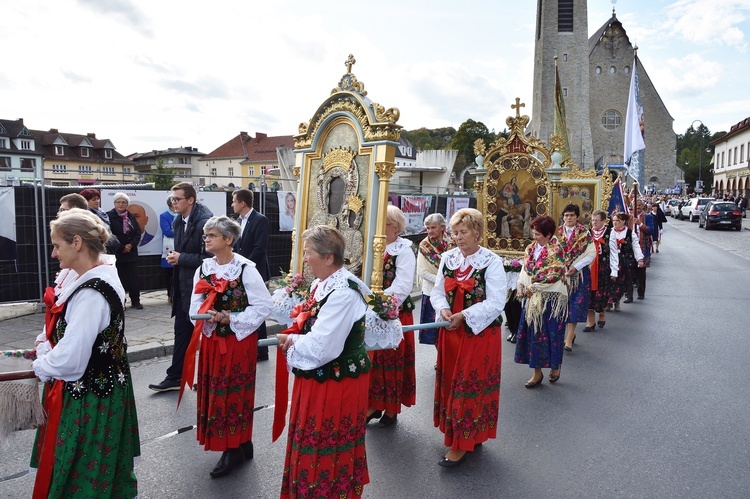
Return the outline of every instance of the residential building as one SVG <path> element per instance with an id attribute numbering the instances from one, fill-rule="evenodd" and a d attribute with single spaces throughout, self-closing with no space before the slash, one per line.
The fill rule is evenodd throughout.
<path id="1" fill-rule="evenodd" d="M 750 118 L 749 116 L 731 127 L 728 133 L 712 141 L 710 145 L 714 150 L 713 169 L 713 194 L 723 195 L 727 192 L 734 196 L 741 194 L 747 196 L 750 190 Z"/>
<path id="2" fill-rule="evenodd" d="M 138 180 L 134 170 L 134 163 L 118 152 L 110 139 L 98 139 L 94 133 L 78 134 L 60 132 L 58 129 L 53 128 L 47 131 L 30 130 L 39 142 L 43 156 L 43 169 L 42 174 L 45 184 L 60 186 L 111 185 L 134 183 Z"/>
<path id="3" fill-rule="evenodd" d="M 157 167 L 159 160 L 162 161 L 163 167 L 174 170 L 174 179 L 176 183 L 183 182 L 198 183 L 198 179 L 200 167 L 198 160 L 206 155 L 196 148 L 189 146 L 185 147 L 181 146 L 176 148 L 169 148 L 165 150 L 154 150 L 144 153 L 134 153 L 127 157 L 134 162 L 135 170 L 138 175 L 139 181 L 144 181 Z"/>
<path id="4" fill-rule="evenodd" d="M 13 120 L 0 119 L 0 186 L 18 185 L 25 181 L 31 182 L 42 177 L 43 156 L 39 142 L 32 132 L 24 126 L 23 119 Z"/>
<path id="5" fill-rule="evenodd" d="M 279 180 L 279 162 L 276 148 L 283 147 L 293 147 L 293 139 L 292 135 L 270 137 L 266 134 L 258 132 L 254 138 L 246 132 L 240 132 L 239 134 L 213 151 L 197 160 L 200 165 L 197 176 L 199 185 L 203 186 L 226 187 L 248 187 L 251 183 L 255 186 L 259 186 L 263 181 L 268 185 Z"/>

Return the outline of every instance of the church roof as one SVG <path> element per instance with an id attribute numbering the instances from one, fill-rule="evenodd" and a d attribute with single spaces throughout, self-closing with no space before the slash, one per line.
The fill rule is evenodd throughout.
<path id="1" fill-rule="evenodd" d="M 612 15 L 589 39 L 589 58 L 592 55 L 594 50 L 602 43 L 619 43 L 618 38 L 622 37 L 628 46 L 632 45 L 622 24 L 617 18 L 613 9 Z M 651 82 L 650 78 L 642 63 L 641 59 L 636 56 L 637 64 L 639 74 L 643 75 Z M 658 91 L 652 83 L 658 100 L 669 115 L 672 120 L 673 118 L 667 109 Z"/>

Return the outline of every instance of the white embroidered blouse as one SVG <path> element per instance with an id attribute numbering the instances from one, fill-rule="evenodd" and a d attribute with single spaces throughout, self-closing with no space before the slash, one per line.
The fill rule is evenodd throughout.
<path id="1" fill-rule="evenodd" d="M 385 251 L 390 255 L 396 257 L 396 275 L 391 285 L 383 291 L 384 294 L 395 295 L 399 301 L 400 306 L 410 294 L 414 286 L 415 273 L 416 269 L 416 258 L 412 249 L 412 242 L 399 236 L 394 242 L 387 245 Z"/>
<path id="2" fill-rule="evenodd" d="M 455 248 L 443 254 L 438 271 L 435 286 L 430 297 L 431 303 L 436 312 L 436 320 L 442 320 L 439 313 L 443 309 L 450 309 L 445 288 L 444 267 L 453 270 L 465 270 L 471 265 L 475 271 L 485 269 L 486 292 L 484 301 L 477 303 L 463 310 L 464 320 L 474 333 L 478 334 L 488 327 L 503 311 L 507 297 L 507 280 L 502 259 L 486 248 L 480 247 L 478 251 L 465 257 L 459 248 Z M 464 278 L 470 278 L 473 273 Z"/>
<path id="3" fill-rule="evenodd" d="M 342 353 L 345 342 L 354 324 L 364 317 L 368 307 L 360 292 L 349 287 L 348 280 L 356 282 L 365 294 L 369 294 L 369 289 L 346 269 L 341 268 L 322 281 L 317 279 L 311 285 L 311 290 L 315 289 L 314 299 L 321 302 L 328 294 L 328 299 L 318 312 L 317 319 L 309 332 L 305 335 L 293 334 L 289 335 L 293 343 L 288 349 L 286 355 L 288 367 L 309 370 L 317 368 L 335 359 Z"/>
<path id="4" fill-rule="evenodd" d="M 270 314 L 272 306 L 271 296 L 268 291 L 263 280 L 252 261 L 238 254 L 234 254 L 233 258 L 228 264 L 221 265 L 216 261 L 215 257 L 206 259 L 196 271 L 193 282 L 193 290 L 199 280 L 202 270 L 204 275 L 212 275 L 229 281 L 236 280 L 242 273 L 242 283 L 247 294 L 248 306 L 244 311 L 230 313 L 230 328 L 234 333 L 239 342 L 254 333 Z M 204 300 L 202 293 L 193 293 L 191 298 L 190 315 L 197 313 Z M 203 334 L 208 337 L 212 335 L 217 323 L 203 321 Z M 242 265 L 246 265 L 243 273 Z M 196 321 L 192 321 L 194 325 Z"/>

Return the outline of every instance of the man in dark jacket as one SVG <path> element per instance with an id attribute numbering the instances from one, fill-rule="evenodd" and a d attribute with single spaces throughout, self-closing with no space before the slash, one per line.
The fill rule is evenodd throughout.
<path id="1" fill-rule="evenodd" d="M 234 213 L 238 215 L 238 222 L 241 226 L 242 230 L 240 237 L 233 248 L 234 252 L 246 257 L 253 262 L 264 281 L 268 281 L 270 277 L 270 268 L 267 256 L 269 237 L 269 221 L 264 215 L 253 209 L 254 199 L 253 191 L 246 189 L 239 189 L 233 192 L 233 199 L 232 206 Z M 268 347 L 258 347 L 258 361 L 268 360 Z M 265 322 L 257 329 L 258 339 L 265 339 L 267 335 Z"/>
<path id="2" fill-rule="evenodd" d="M 130 298 L 132 308 L 141 310 L 143 307 L 140 302 L 140 288 L 138 276 L 138 247 L 142 234 L 139 226 L 134 216 L 127 210 L 130 200 L 128 196 L 121 192 L 117 192 L 114 196 L 113 200 L 115 208 L 106 213 L 110 222 L 110 230 L 119 243 L 116 253 L 116 266 L 119 278 Z"/>
<path id="3" fill-rule="evenodd" d="M 172 315 L 175 320 L 175 338 L 172 364 L 167 370 L 167 376 L 161 383 L 148 385 L 150 389 L 157 391 L 179 390 L 186 350 L 189 344 L 194 326 L 189 317 L 190 300 L 192 295 L 194 274 L 204 259 L 212 256 L 204 250 L 203 228 L 207 220 L 213 215 L 207 207 L 197 202 L 197 193 L 190 183 L 180 183 L 172 187 L 173 211 L 178 214 L 173 224 L 174 236 L 174 250 L 167 255 L 167 262 L 174 266 L 172 301 Z"/>

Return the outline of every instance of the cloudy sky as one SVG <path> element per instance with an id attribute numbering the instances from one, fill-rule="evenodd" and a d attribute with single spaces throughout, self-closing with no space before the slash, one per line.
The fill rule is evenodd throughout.
<path id="1" fill-rule="evenodd" d="M 208 153 L 240 132 L 294 135 L 300 122 L 308 120 L 345 72 L 344 62 L 350 52 L 358 60 L 352 71 L 365 84 L 369 97 L 387 107 L 399 107 L 404 128 L 458 126 L 469 117 L 501 131 L 515 96 L 526 102 L 529 115 L 532 96 L 534 27 L 536 2 L 532 0 L 381 0 L 369 2 L 334 0 L 273 0 L 269 2 L 170 0 L 28 0 L 5 3 L 0 16 L 0 38 L 3 48 L 0 67 L 0 118 L 23 118 L 29 128 L 81 133 L 95 132 L 99 138 L 110 138 L 122 154 L 189 145 Z M 712 131 L 725 130 L 750 114 L 748 47 L 750 35 L 750 0 L 619 0 L 616 11 L 675 122 L 674 131 L 681 134 L 698 118 Z M 611 16 L 611 0 L 589 0 L 589 35 Z"/>

